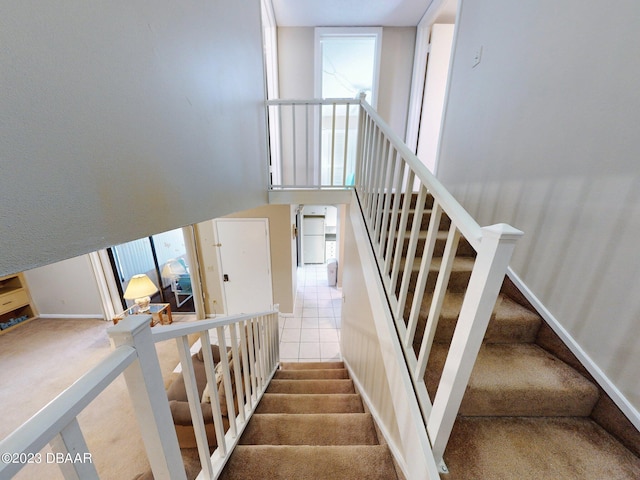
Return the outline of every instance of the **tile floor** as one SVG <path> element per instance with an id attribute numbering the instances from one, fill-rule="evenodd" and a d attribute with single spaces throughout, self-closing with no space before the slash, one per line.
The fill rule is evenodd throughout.
<path id="1" fill-rule="evenodd" d="M 341 360 L 340 343 L 342 293 L 340 288 L 328 286 L 327 271 L 327 265 L 306 265 L 297 269 L 297 289 L 293 316 L 280 316 L 280 361 L 330 361 Z"/>

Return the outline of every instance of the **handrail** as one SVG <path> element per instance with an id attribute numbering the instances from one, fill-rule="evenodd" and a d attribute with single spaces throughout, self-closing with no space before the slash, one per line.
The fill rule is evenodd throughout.
<path id="1" fill-rule="evenodd" d="M 150 332 L 153 342 L 176 339 L 194 433 L 203 473 L 206 478 L 217 478 L 224 467 L 276 370 L 279 361 L 278 308 L 276 304 L 275 309 L 248 314 L 240 314 L 211 319 L 157 326 Z M 214 430 L 217 445 L 211 455 L 201 404 L 201 394 L 198 390 L 188 336 L 199 333 L 207 383 L 209 387 Z M 215 331 L 220 359 L 216 364 L 212 353 L 210 331 Z M 219 400 L 220 388 L 224 388 L 224 400 Z M 230 351 L 230 358 L 222 353 Z M 223 405 L 227 413 L 223 415 Z M 229 427 L 225 432 L 225 422 Z"/>
<path id="2" fill-rule="evenodd" d="M 102 361 L 79 379 L 25 423 L 0 442 L 0 478 L 10 478 L 28 463 L 45 463 L 40 450 L 49 443 L 53 452 L 53 459 L 46 458 L 46 463 L 58 463 L 65 478 L 97 479 L 98 475 L 76 417 L 109 385 L 120 375 L 124 375 L 154 477 L 187 480 L 155 347 L 156 342 L 173 339 L 177 342 L 195 435 L 203 471 L 208 478 L 216 478 L 222 470 L 274 373 L 279 362 L 278 308 L 272 310 L 150 328 L 150 315 L 131 315 L 107 330 L 115 349 Z M 218 446 L 211 456 L 192 362 L 188 335 L 200 334 L 206 374 L 209 384 L 217 387 L 216 373 L 220 372 L 224 386 L 228 419 L 223 421 L 217 393 L 212 394 L 212 408 Z M 217 365 L 213 360 L 209 332 L 212 328 L 216 331 L 220 352 L 232 351 L 231 359 L 222 354 Z M 231 340 L 227 349 L 227 333 Z M 230 427 L 225 433 L 225 421 Z"/>
<path id="3" fill-rule="evenodd" d="M 436 459 L 440 462 L 456 415 L 515 244 L 523 233 L 505 224 L 481 228 L 477 222 L 362 97 L 355 99 L 270 100 L 266 102 L 270 122 L 271 190 L 296 190 L 298 194 L 307 189 L 354 188 L 399 338 Z M 475 254 L 465 263 L 472 268 L 460 314 L 439 387 L 433 402 L 427 391 L 424 378 L 433 341 L 454 266 L 459 244 L 465 240 Z M 431 297 L 428 316 L 422 339 L 416 333 L 428 284 Z M 336 139 L 342 136 L 352 142 L 338 156 L 343 175 L 337 182 L 335 177 Z M 446 228 L 450 221 L 441 260 L 436 260 L 436 245 L 442 241 L 441 228 Z M 337 105 L 345 104 L 346 122 L 336 115 Z M 351 113 L 351 105 L 360 104 L 357 116 Z M 425 238 L 423 223 L 426 219 L 429 223 Z M 347 123 L 352 114 L 357 123 Z M 419 345 L 419 353 L 414 352 L 414 342 Z M 425 247 L 417 248 L 422 241 Z"/>
<path id="4" fill-rule="evenodd" d="M 167 325 L 156 325 L 152 330 L 152 337 L 155 343 L 176 338 L 181 336 L 194 334 L 219 327 L 227 326 L 236 323 L 254 318 L 278 313 L 278 309 L 246 314 L 240 314 L 211 319 L 199 320 L 195 322 L 174 323 Z"/>
<path id="5" fill-rule="evenodd" d="M 436 198 L 443 209 L 460 230 L 463 235 L 477 251 L 482 237 L 481 227 L 475 220 L 409 148 L 401 139 L 384 121 L 380 116 L 366 101 L 362 101 L 361 105 L 394 147 L 403 158 L 423 184 L 428 186 L 429 192 Z"/>
<path id="6" fill-rule="evenodd" d="M 73 435 L 67 427 L 77 427 L 77 416 L 137 358 L 136 351 L 130 347 L 123 346 L 114 350 L 96 366 L 86 373 L 20 427 L 0 442 L 0 452 L 4 453 L 0 462 L 0 478 L 8 478 L 16 474 L 27 462 L 20 458 L 31 459 L 33 463 L 45 463 L 44 459 L 38 458 L 43 447 L 51 442 L 55 453 L 65 456 L 68 452 L 61 451 L 53 441 L 66 429 L 69 436 Z M 97 478 L 91 457 L 78 429 L 73 438 L 77 445 L 83 445 L 85 449 L 79 449 L 74 453 L 83 452 L 78 462 L 71 462 L 86 470 Z M 9 452 L 16 458 L 5 457 Z"/>
<path id="7" fill-rule="evenodd" d="M 303 189 L 307 190 L 332 189 L 352 189 L 355 164 L 357 130 L 360 99 L 348 98 L 338 99 L 317 99 L 269 100 L 265 103 L 269 125 L 270 183 L 268 188 L 272 191 Z"/>
<path id="8" fill-rule="evenodd" d="M 433 175 L 364 99 L 361 104 L 355 190 L 371 243 L 407 365 L 422 412 L 423 421 L 429 435 L 433 454 L 445 473 L 443 455 L 515 244 L 522 232 L 504 224 L 482 228 Z M 433 400 L 427 391 L 424 377 L 436 330 L 457 256 L 460 239 L 465 238 L 475 254 L 465 263 L 472 266 L 462 305 L 437 391 Z M 420 338 L 416 333 L 428 284 L 431 297 L 426 324 Z M 444 249 L 440 262 L 435 260 L 435 250 L 441 228 L 448 228 Z M 424 220 L 429 220 L 421 251 L 418 245 L 424 230 Z M 435 281 L 427 282 L 437 272 Z M 418 355 L 413 348 L 419 345 Z M 443 220 L 451 221 L 449 227 Z"/>
<path id="9" fill-rule="evenodd" d="M 331 98 L 327 99 L 318 98 L 316 99 L 271 99 L 266 101 L 266 105 L 306 105 L 308 104 L 323 105 L 344 104 L 359 105 L 361 100 L 357 98 Z"/>

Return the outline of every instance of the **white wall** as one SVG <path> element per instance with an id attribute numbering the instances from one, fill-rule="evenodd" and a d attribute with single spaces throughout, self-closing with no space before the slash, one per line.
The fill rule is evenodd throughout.
<path id="1" fill-rule="evenodd" d="M 640 233 L 640 147 L 637 140 L 640 115 L 638 41 L 639 2 L 619 2 L 609 8 L 597 1 L 524 1 L 489 0 L 482 2 L 463 0 L 439 163 L 439 177 L 483 225 L 504 221 L 526 232 L 516 249 L 512 264 L 515 271 L 589 356 L 638 411 L 640 407 L 638 313 L 640 309 L 640 267 L 638 261 L 638 237 Z M 472 69 L 473 54 L 482 45 L 482 63 Z"/>
<path id="2" fill-rule="evenodd" d="M 416 29 L 412 27 L 383 27 L 378 103 L 377 111 L 400 138 L 404 138 L 405 134 L 412 74 Z"/>
<path id="3" fill-rule="evenodd" d="M 27 271 L 25 275 L 32 298 L 41 317 L 88 318 L 104 318 L 101 301 L 90 261 L 87 254 Z"/>
<path id="4" fill-rule="evenodd" d="M 259 0 L 236 2 L 212 2 L 206 1 L 150 3 L 141 1 L 88 3 L 80 0 L 68 0 L 65 4 L 27 1 L 0 3 L 0 64 L 2 91 L 0 96 L 1 152 L 0 199 L 2 214 L 0 274 L 23 270 L 213 217 L 266 203 L 266 140 L 264 80 Z"/>
<path id="5" fill-rule="evenodd" d="M 345 217 L 345 246 L 343 270 L 343 289 L 344 295 L 342 311 L 341 348 L 343 357 L 348 363 L 354 375 L 379 415 L 378 423 L 387 433 L 390 438 L 388 440 L 398 446 L 402 446 L 402 436 L 398 429 L 396 416 L 392 396 L 385 373 L 384 357 L 374 321 L 374 315 L 366 286 L 367 282 L 360 260 L 357 243 L 352 224 L 347 213 Z"/>
<path id="6" fill-rule="evenodd" d="M 384 27 L 383 32 L 378 101 L 378 114 L 403 138 L 405 130 L 412 69 L 415 34 L 415 27 Z M 278 27 L 278 34 L 280 97 L 284 99 L 314 99 L 314 31 L 313 27 Z"/>

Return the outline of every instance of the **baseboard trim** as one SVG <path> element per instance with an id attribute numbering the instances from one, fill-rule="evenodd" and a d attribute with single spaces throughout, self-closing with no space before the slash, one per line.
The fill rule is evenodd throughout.
<path id="1" fill-rule="evenodd" d="M 507 272 L 507 276 L 520 291 L 530 303 L 535 310 L 540 314 L 549 326 L 560 338 L 588 371 L 594 379 L 636 428 L 640 430 L 640 413 L 627 399 L 590 357 L 580 346 L 570 334 L 526 285 L 514 271 L 509 267 Z"/>
<path id="2" fill-rule="evenodd" d="M 105 315 L 99 314 L 39 314 L 38 317 L 45 319 L 97 319 L 107 321 L 104 316 Z"/>
<path id="3" fill-rule="evenodd" d="M 343 358 L 342 360 L 346 367 L 352 380 L 354 383 L 358 392 L 367 406 L 367 407 L 376 421 L 377 426 L 385 439 L 386 443 L 390 450 L 398 466 L 401 470 L 405 478 L 409 478 L 408 473 L 408 469 L 405 463 L 404 459 L 384 424 L 380 421 L 381 417 L 379 413 L 368 396 L 362 385 L 355 374 L 347 360 Z"/>

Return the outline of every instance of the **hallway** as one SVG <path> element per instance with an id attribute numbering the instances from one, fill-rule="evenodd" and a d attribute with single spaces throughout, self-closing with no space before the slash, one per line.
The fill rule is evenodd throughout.
<path id="1" fill-rule="evenodd" d="M 294 311 L 293 315 L 280 316 L 280 361 L 330 361 L 341 360 L 340 346 L 339 342 L 341 325 L 342 292 L 340 288 L 328 286 L 326 263 L 319 265 L 306 265 L 297 269 L 297 288 Z"/>

